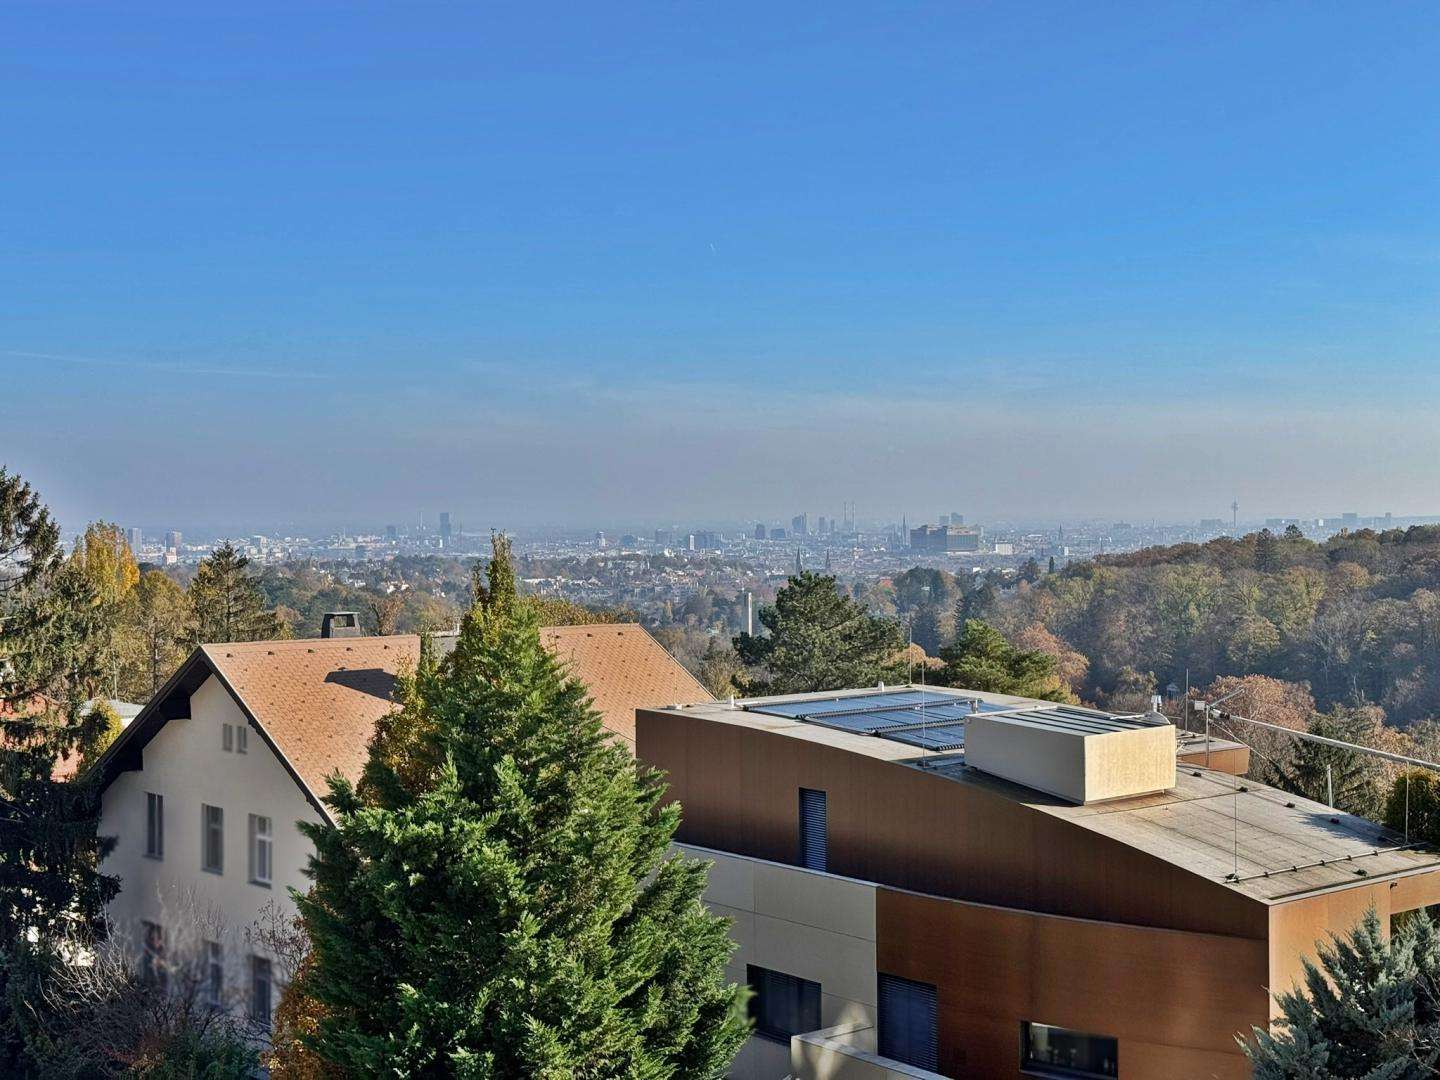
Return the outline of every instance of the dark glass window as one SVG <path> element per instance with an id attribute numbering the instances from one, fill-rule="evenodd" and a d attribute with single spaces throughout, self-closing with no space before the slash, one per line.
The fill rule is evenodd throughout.
<path id="1" fill-rule="evenodd" d="M 147 816 L 146 855 L 158 859 L 164 858 L 164 823 L 163 796 L 155 793 L 147 793 Z"/>
<path id="2" fill-rule="evenodd" d="M 879 1053 L 883 1056 L 915 1067 L 934 1071 L 938 1070 L 938 1009 L 936 988 L 932 985 L 881 973 L 878 977 L 879 1019 Z"/>
<path id="3" fill-rule="evenodd" d="M 1022 1067 L 1024 1071 L 1047 1077 L 1082 1078 L 1086 1080 L 1107 1080 L 1118 1077 L 1118 1044 L 1115 1038 L 1078 1032 L 1039 1023 L 1024 1022 L 1022 1026 Z"/>
<path id="4" fill-rule="evenodd" d="M 223 809 L 218 807 L 202 805 L 202 869 L 216 873 L 223 873 Z"/>
<path id="5" fill-rule="evenodd" d="M 256 956 L 251 956 L 251 993 L 250 1014 L 253 1021 L 264 1028 L 269 1028 L 271 1021 L 271 1012 L 273 984 L 271 960 Z"/>
<path id="6" fill-rule="evenodd" d="M 800 835 L 800 865 L 810 870 L 828 871 L 828 837 L 826 795 L 825 791 L 800 788 L 799 793 Z"/>
<path id="7" fill-rule="evenodd" d="M 771 1039 L 788 1041 L 792 1035 L 817 1030 L 821 1025 L 820 1011 L 821 987 L 819 983 L 750 964 L 747 968 L 747 980 L 753 992 L 750 1002 L 750 1014 L 755 1024 L 756 1033 Z"/>

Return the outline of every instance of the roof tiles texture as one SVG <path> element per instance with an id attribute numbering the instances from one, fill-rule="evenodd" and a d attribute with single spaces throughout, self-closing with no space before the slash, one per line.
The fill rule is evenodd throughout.
<path id="1" fill-rule="evenodd" d="M 417 635 L 236 643 L 202 646 L 217 673 L 243 702 L 312 792 L 322 796 L 327 790 L 326 778 L 335 771 L 352 780 L 357 779 L 365 762 L 369 740 L 376 722 L 390 710 L 395 677 L 402 665 L 413 664 L 420 654 Z M 571 674 L 586 684 L 604 726 L 633 750 L 635 708 L 714 700 L 694 677 L 640 626 L 632 624 L 599 624 L 587 626 L 542 628 L 542 642 L 566 664 Z"/>

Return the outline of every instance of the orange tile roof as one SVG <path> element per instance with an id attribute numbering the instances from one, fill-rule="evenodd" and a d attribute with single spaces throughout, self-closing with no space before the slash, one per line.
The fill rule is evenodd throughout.
<path id="1" fill-rule="evenodd" d="M 395 676 L 402 664 L 416 662 L 420 638 L 414 634 L 389 636 L 253 642 L 201 646 L 213 669 L 245 706 L 304 783 L 318 796 L 327 792 L 326 778 L 336 770 L 353 781 L 361 774 L 374 724 L 390 710 Z M 636 708 L 714 700 L 701 684 L 641 627 L 634 624 L 599 624 L 587 626 L 542 628 L 542 640 L 588 688 L 605 727 L 633 749 Z"/>

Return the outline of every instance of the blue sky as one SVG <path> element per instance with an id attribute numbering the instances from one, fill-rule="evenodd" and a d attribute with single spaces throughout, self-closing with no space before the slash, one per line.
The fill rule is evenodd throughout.
<path id="1" fill-rule="evenodd" d="M 1440 446 L 1440 138 L 1434 125 L 1440 9 L 1422 4 L 800 5 L 231 5 L 7 4 L 0 20 L 0 460 L 36 479 L 71 525 L 98 515 L 156 526 L 374 522 L 450 508 L 477 525 L 834 513 L 849 498 L 871 514 L 1221 516 L 1233 496 L 1256 513 L 1440 512 L 1434 465 Z"/>

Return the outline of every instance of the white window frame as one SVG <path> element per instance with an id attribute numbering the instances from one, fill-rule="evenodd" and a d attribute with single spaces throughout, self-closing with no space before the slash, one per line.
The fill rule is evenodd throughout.
<path id="1" fill-rule="evenodd" d="M 251 883 L 269 887 L 272 883 L 274 860 L 274 821 L 270 816 L 265 815 L 249 814 L 249 878 Z"/>

